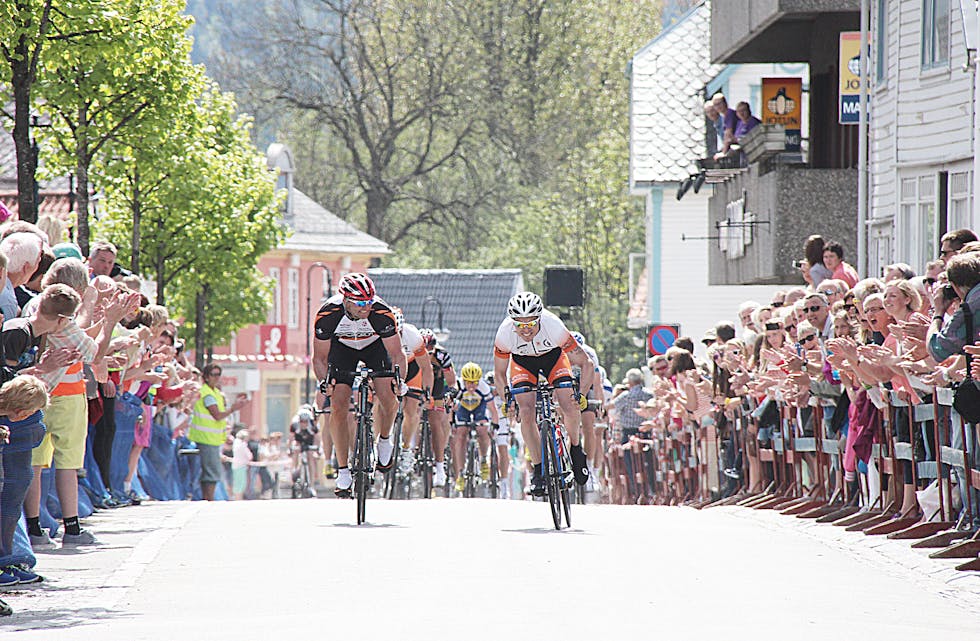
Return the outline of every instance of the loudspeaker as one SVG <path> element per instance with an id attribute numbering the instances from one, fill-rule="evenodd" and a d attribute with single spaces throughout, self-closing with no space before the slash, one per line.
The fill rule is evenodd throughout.
<path id="1" fill-rule="evenodd" d="M 584 307 L 584 272 L 580 266 L 557 265 L 545 267 L 544 290 L 544 303 L 546 307 Z"/>

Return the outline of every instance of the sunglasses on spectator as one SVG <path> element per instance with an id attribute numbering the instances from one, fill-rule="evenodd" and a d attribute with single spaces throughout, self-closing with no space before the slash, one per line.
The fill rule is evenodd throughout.
<path id="1" fill-rule="evenodd" d="M 799 341 L 801 343 L 805 343 L 810 341 L 816 338 L 816 334 L 811 334 L 811 335 L 804 337 L 800 338 Z"/>
<path id="2" fill-rule="evenodd" d="M 796 329 L 796 325 L 787 325 L 783 328 L 788 332 L 792 331 Z"/>
<path id="3" fill-rule="evenodd" d="M 821 290 L 818 292 L 822 294 L 825 296 L 833 296 L 837 295 L 838 292 L 835 290 Z"/>
<path id="4" fill-rule="evenodd" d="M 782 301 L 774 301 L 770 303 L 770 307 L 777 308 L 782 307 L 785 303 Z"/>
<path id="5" fill-rule="evenodd" d="M 515 328 L 520 329 L 528 329 L 537 326 L 539 320 L 533 320 L 525 322 L 520 322 L 515 320 L 514 323 Z"/>
<path id="6" fill-rule="evenodd" d="M 924 277 L 923 282 L 929 285 L 934 285 L 937 281 L 935 278 L 929 277 Z"/>
<path id="7" fill-rule="evenodd" d="M 362 301 L 348 299 L 348 301 L 357 307 L 362 308 L 366 307 L 373 304 L 374 300 L 373 299 Z"/>
<path id="8" fill-rule="evenodd" d="M 813 305 L 815 306 L 804 307 L 802 308 L 804 312 L 808 312 L 815 313 L 823 309 L 823 306 L 819 305 Z"/>

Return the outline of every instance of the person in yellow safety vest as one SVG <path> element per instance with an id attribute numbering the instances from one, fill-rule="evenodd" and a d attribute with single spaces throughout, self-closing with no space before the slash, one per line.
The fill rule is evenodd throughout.
<path id="1" fill-rule="evenodd" d="M 197 444 L 200 453 L 201 469 L 200 481 L 203 500 L 214 501 L 216 484 L 221 480 L 221 447 L 224 443 L 228 426 L 225 419 L 248 403 L 247 394 L 239 394 L 235 402 L 226 409 L 224 397 L 220 389 L 220 378 L 222 373 L 220 365 L 212 363 L 204 367 L 202 374 L 203 382 L 198 400 L 194 405 L 188 438 Z"/>

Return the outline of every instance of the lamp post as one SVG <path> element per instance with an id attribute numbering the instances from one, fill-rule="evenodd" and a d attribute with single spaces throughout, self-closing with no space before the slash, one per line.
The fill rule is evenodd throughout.
<path id="1" fill-rule="evenodd" d="M 445 327 L 443 319 L 443 306 L 441 300 L 431 295 L 425 298 L 422 304 L 421 313 L 423 327 L 430 327 L 426 320 L 426 311 L 430 304 L 435 304 L 437 312 L 437 326 L 431 328 L 435 337 L 438 342 L 442 343 L 449 339 L 451 331 Z"/>
<path id="2" fill-rule="evenodd" d="M 307 268 L 306 276 L 307 292 L 306 302 L 307 306 L 306 339 L 306 353 L 305 357 L 306 369 L 304 396 L 304 402 L 309 405 L 311 395 L 310 391 L 311 365 L 312 356 L 311 351 L 311 320 L 313 315 L 313 311 L 311 305 L 311 276 L 314 268 L 318 268 L 324 271 L 327 277 L 327 297 L 332 293 L 332 273 L 329 267 L 325 264 L 321 262 L 315 262 Z"/>

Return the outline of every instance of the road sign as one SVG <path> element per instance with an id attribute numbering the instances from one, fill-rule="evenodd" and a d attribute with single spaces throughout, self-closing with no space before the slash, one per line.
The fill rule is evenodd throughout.
<path id="1" fill-rule="evenodd" d="M 653 355 L 662 355 L 666 353 L 667 349 L 673 345 L 679 334 L 679 325 L 656 325 L 649 328 L 647 336 L 647 344 L 648 354 Z"/>

